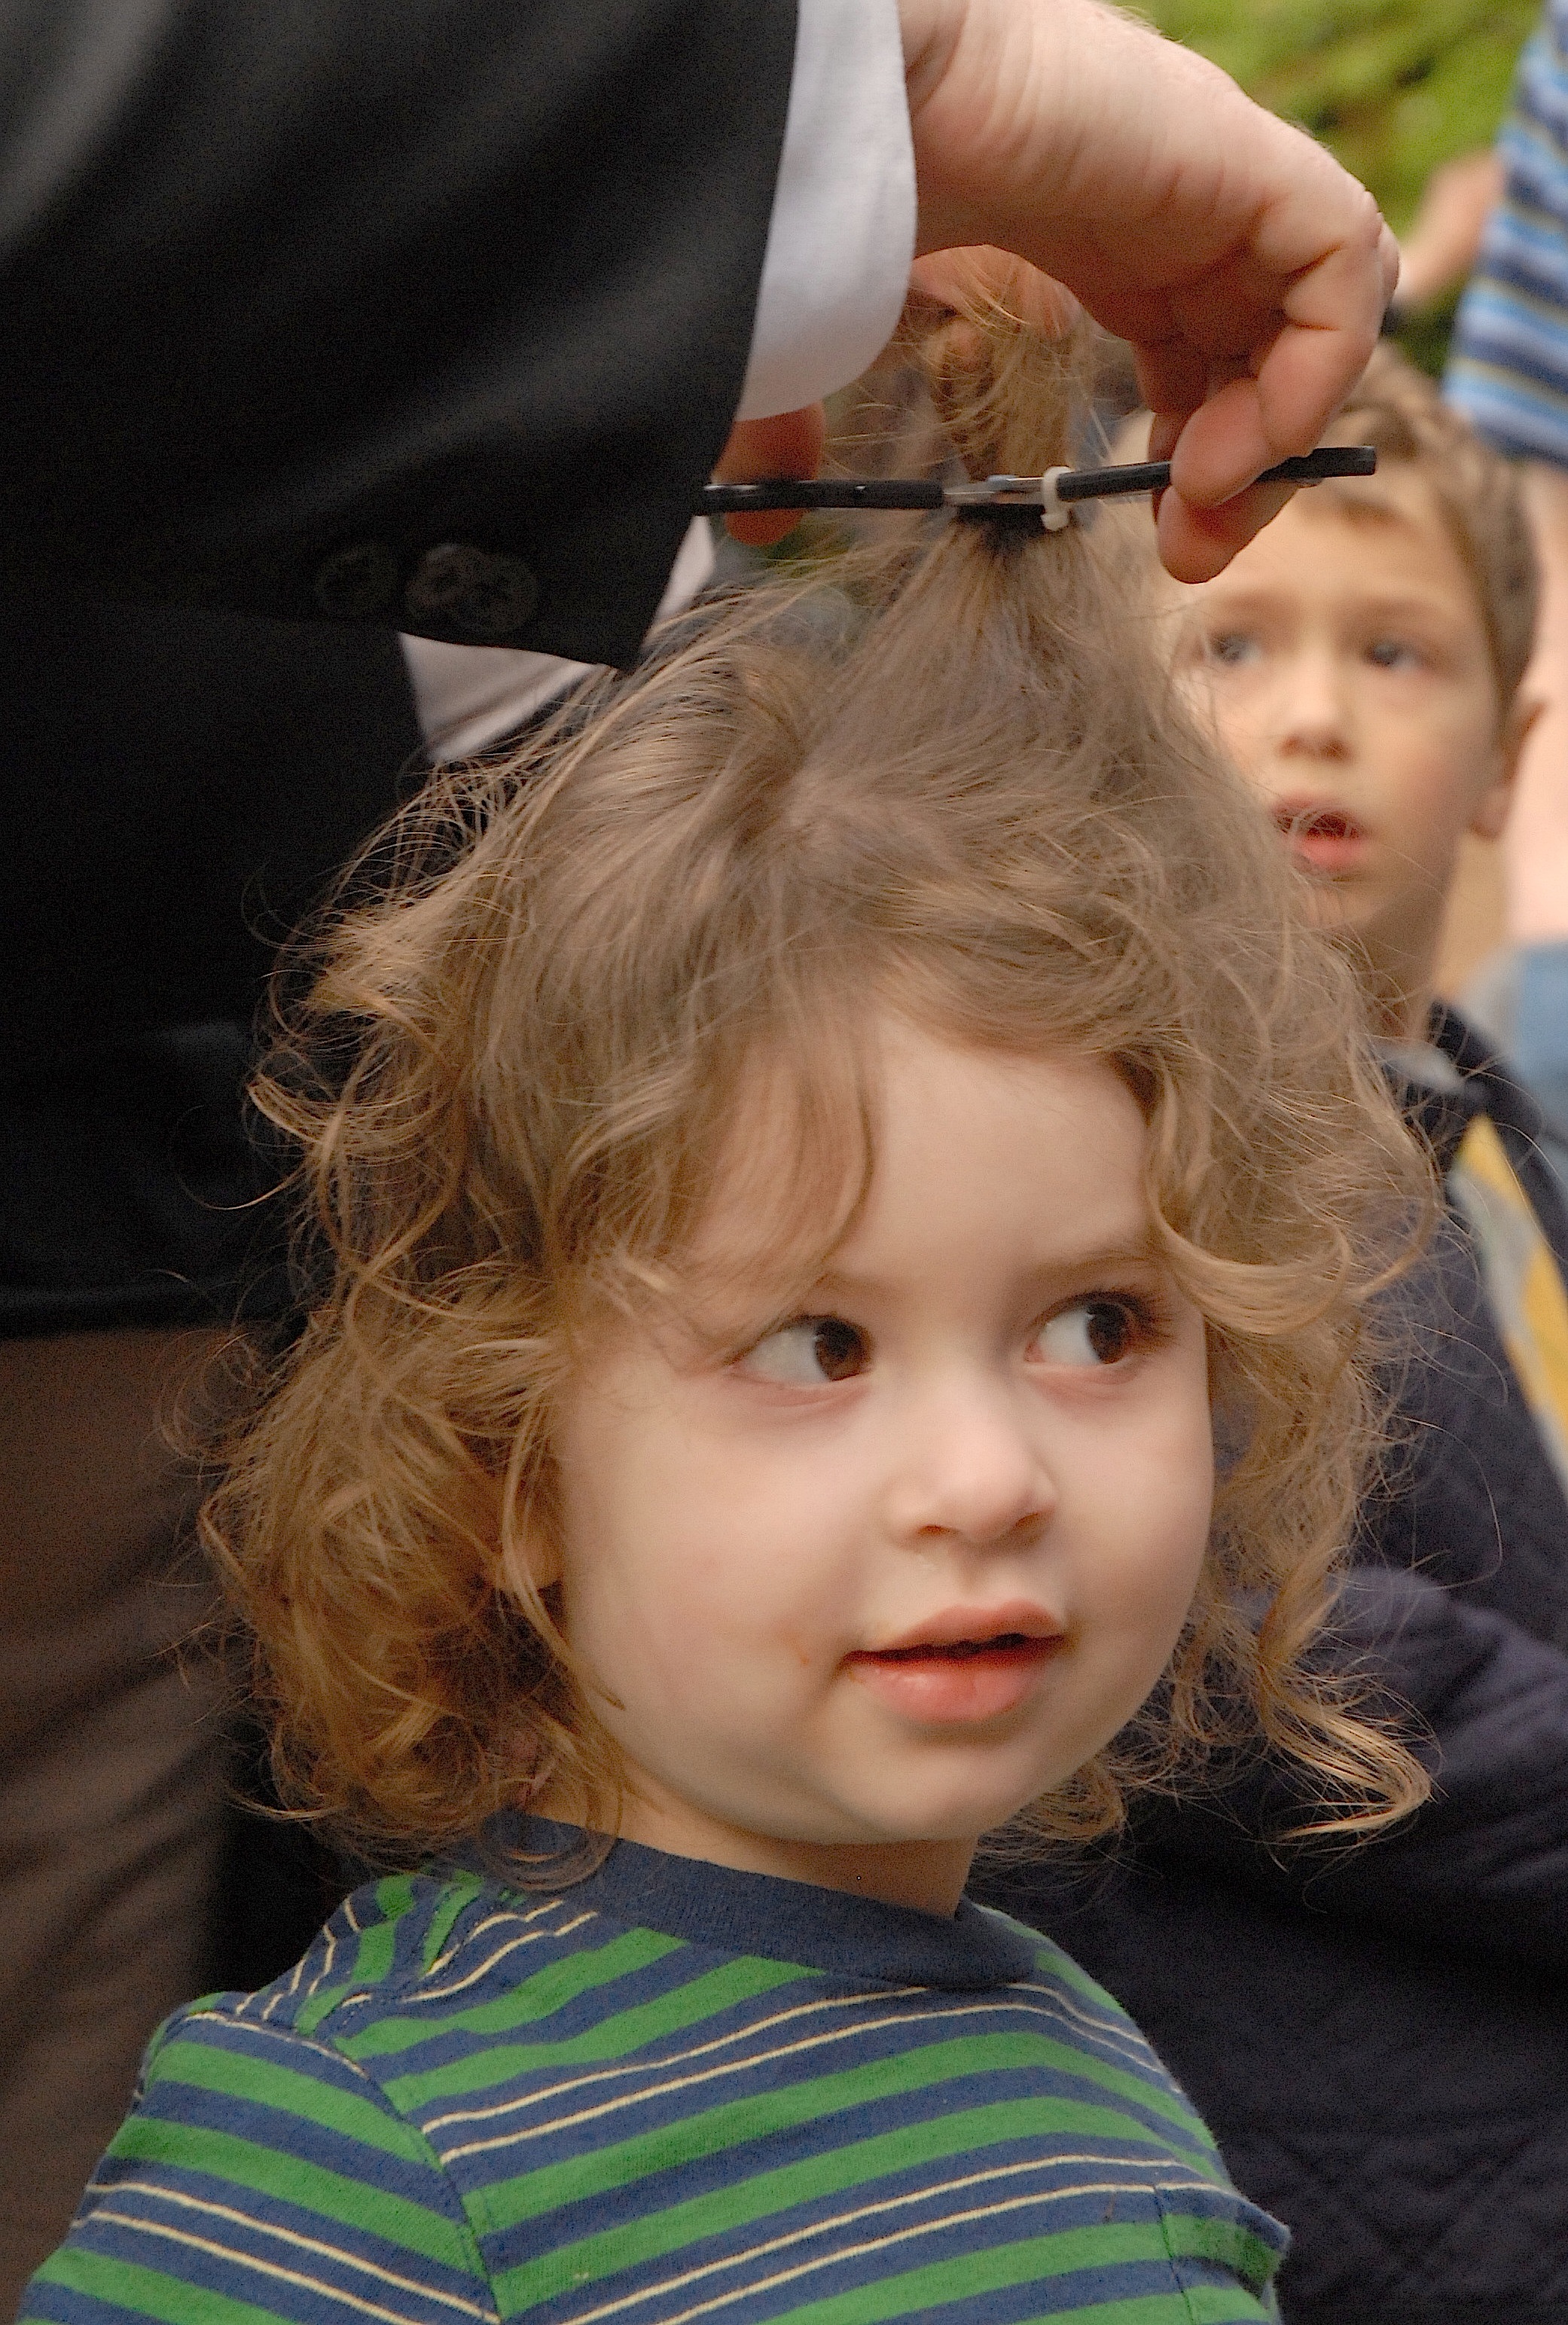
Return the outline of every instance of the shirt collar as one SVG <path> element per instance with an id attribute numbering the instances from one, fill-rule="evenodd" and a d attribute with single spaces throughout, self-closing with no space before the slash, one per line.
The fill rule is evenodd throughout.
<path id="1" fill-rule="evenodd" d="M 520 1857 L 561 1861 L 571 1898 L 626 1926 L 645 1928 L 715 1950 L 780 1960 L 868 1983 L 965 1990 L 1014 1984 L 1032 1977 L 1043 1939 L 966 1898 L 951 1919 L 834 1890 L 675 1856 L 628 1840 L 615 1840 L 597 1865 L 592 1861 L 595 1838 L 577 1827 L 508 1812 L 490 1820 L 478 1850 L 465 1853 L 465 1862 L 501 1875 Z"/>

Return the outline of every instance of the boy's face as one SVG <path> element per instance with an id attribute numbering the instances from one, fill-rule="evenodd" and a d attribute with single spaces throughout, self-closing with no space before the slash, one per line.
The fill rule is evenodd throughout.
<path id="1" fill-rule="evenodd" d="M 1322 923 L 1355 932 L 1380 981 L 1420 1005 L 1430 981 L 1459 840 L 1467 830 L 1495 838 L 1504 823 L 1522 723 L 1502 719 L 1486 634 L 1473 585 L 1423 478 L 1408 463 L 1388 462 L 1363 499 L 1304 493 L 1214 580 L 1187 597 L 1177 666 L 1235 763 L 1258 787 L 1311 889 Z"/>
<path id="2" fill-rule="evenodd" d="M 540 1554 L 539 1581 L 560 1578 L 563 1628 L 598 1682 L 599 1713 L 627 1762 L 624 1833 L 670 1850 L 951 1912 L 978 1837 L 1068 1776 L 1128 1720 L 1165 1666 L 1196 1587 L 1211 1521 L 1212 1464 L 1203 1323 L 1149 1255 L 1143 1117 L 1122 1082 L 1100 1062 L 1022 1061 L 957 1048 L 896 1024 L 887 1026 L 876 1169 L 866 1206 L 802 1311 L 783 1317 L 762 1298 L 720 1320 L 735 1353 L 719 1359 L 673 1331 L 617 1327 L 565 1403 L 556 1438 L 561 1484 L 558 1548 Z M 741 1138 L 747 1165 L 716 1200 L 701 1241 L 715 1256 L 740 1239 L 769 1183 L 765 1140 Z"/>

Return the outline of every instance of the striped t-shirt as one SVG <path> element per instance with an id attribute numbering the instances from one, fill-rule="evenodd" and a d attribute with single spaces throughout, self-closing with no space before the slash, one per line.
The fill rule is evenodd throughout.
<path id="1" fill-rule="evenodd" d="M 21 2316 L 60 2325 L 153 2319 L 168 2325 L 439 2325 L 526 2318 L 530 2325 L 856 2325 L 918 2317 L 932 2325 L 998 2325 L 1048 2317 L 1113 2325 L 1221 2325 L 1276 2315 L 1270 2287 L 1285 2232 L 1232 2189 L 1206 2130 L 1123 2012 L 1047 1941 L 968 1903 L 952 1921 L 618 1843 L 598 1872 L 555 1890 L 516 1890 L 478 1874 L 386 1878 L 350 1898 L 293 1973 L 255 1996 L 221 1996 L 178 2013 L 153 2044 L 134 2109 L 101 2164 L 67 2241 L 34 2278 Z M 525 1821 L 508 1839 L 545 1851 L 581 1836 Z"/>
<path id="2" fill-rule="evenodd" d="M 1489 222 L 1476 267 L 1459 309 L 1444 394 L 1486 439 L 1507 453 L 1568 466 L 1568 0 L 1552 0 L 1519 60 L 1510 116 L 1498 142 L 1506 171 L 1505 197 Z"/>

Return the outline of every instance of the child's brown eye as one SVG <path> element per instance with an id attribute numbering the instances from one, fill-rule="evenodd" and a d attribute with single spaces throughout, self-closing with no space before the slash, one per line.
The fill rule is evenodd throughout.
<path id="1" fill-rule="evenodd" d="M 1089 1299 L 1076 1302 L 1050 1318 L 1036 1333 L 1032 1346 L 1044 1362 L 1087 1368 L 1115 1365 L 1133 1351 L 1139 1336 L 1140 1317 L 1130 1302 L 1103 1299 Z"/>
<path id="2" fill-rule="evenodd" d="M 744 1370 L 780 1385 L 811 1386 L 852 1378 L 866 1368 L 869 1354 L 867 1339 L 858 1328 L 835 1316 L 800 1317 L 767 1335 L 748 1351 L 741 1362 Z"/>

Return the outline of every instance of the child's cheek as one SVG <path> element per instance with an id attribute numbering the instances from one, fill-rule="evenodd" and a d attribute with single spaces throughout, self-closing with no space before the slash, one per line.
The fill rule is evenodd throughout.
<path id="1" fill-rule="evenodd" d="M 672 1514 L 669 1522 L 622 1538 L 621 1553 L 593 1593 L 592 1628 L 619 1674 L 619 1692 L 670 1705 L 715 1708 L 728 1698 L 770 1690 L 780 1674 L 797 1672 L 811 1653 L 791 1608 L 781 1605 L 777 1563 L 764 1553 L 747 1555 L 743 1542 L 727 1535 L 722 1520 L 705 1525 L 696 1513 Z"/>
<path id="2" fill-rule="evenodd" d="M 809 1598 L 790 1559 L 775 1545 L 732 1541 L 690 1549 L 670 1587 L 669 1606 L 676 1618 L 672 1627 L 677 1676 L 686 1684 L 699 1667 L 719 1693 L 748 1694 L 757 1700 L 793 1690 L 825 1657 L 820 1607 L 814 1620 Z"/>
<path id="3" fill-rule="evenodd" d="M 1212 1524 L 1214 1467 L 1207 1407 L 1200 1418 L 1195 1413 L 1188 1429 L 1171 1431 L 1166 1459 L 1157 1467 L 1164 1490 L 1153 1489 L 1144 1505 L 1143 1546 L 1126 1562 L 1113 1619 L 1125 1636 L 1133 1661 L 1145 1674 L 1145 1691 L 1154 1685 L 1175 1645 L 1199 1586 Z"/>
<path id="4" fill-rule="evenodd" d="M 1125 1440 L 1096 1445 L 1079 1476 L 1083 1540 L 1098 1539 L 1100 1550 L 1085 1570 L 1085 1586 L 1099 1597 L 1107 1618 L 1115 1628 L 1144 1629 L 1154 1642 L 1178 1631 L 1198 1585 L 1212 1521 L 1215 1464 L 1207 1353 L 1200 1326 L 1193 1322 L 1189 1341 L 1165 1366 L 1162 1394 L 1144 1404 Z"/>

